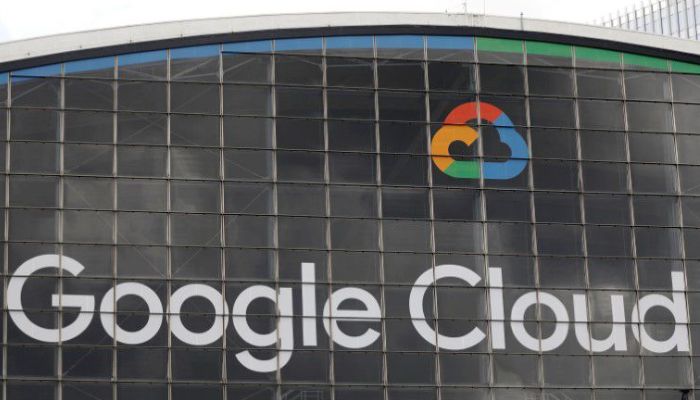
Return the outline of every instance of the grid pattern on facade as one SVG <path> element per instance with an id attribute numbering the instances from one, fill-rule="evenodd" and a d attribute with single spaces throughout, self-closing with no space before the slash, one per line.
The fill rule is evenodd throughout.
<path id="1" fill-rule="evenodd" d="M 605 50 L 546 43 L 484 38 L 429 36 L 361 36 L 274 40 L 183 48 L 79 61 L 0 74 L 0 124 L 4 210 L 2 356 L 3 397 L 9 399 L 349 399 L 675 399 L 697 382 L 695 338 L 700 336 L 700 170 L 698 125 L 700 76 L 694 65 Z M 607 337 L 612 329 L 624 329 L 627 349 L 593 352 L 578 344 L 574 323 L 567 324 L 568 336 L 556 349 L 528 346 L 513 335 L 508 312 L 504 349 L 495 348 L 489 338 L 461 351 L 438 348 L 416 334 L 407 303 L 417 278 L 426 271 L 451 264 L 469 267 L 481 280 L 474 286 L 448 278 L 427 287 L 423 313 L 440 334 L 457 336 L 476 327 L 487 333 L 493 327 L 488 270 L 501 268 L 505 309 L 509 311 L 519 296 L 530 291 L 560 300 L 573 322 L 575 295 L 585 295 L 589 337 Z M 10 278 L 22 263 L 40 254 L 62 254 L 86 266 L 78 276 L 63 269 L 42 270 L 27 280 L 21 306 L 30 320 L 45 328 L 65 327 L 80 318 L 74 307 L 52 305 L 51 294 L 58 293 L 58 305 L 67 304 L 68 295 L 91 295 L 98 308 L 105 294 L 119 283 L 138 282 L 151 290 L 163 305 L 161 327 L 142 345 L 121 344 L 105 332 L 101 314 L 126 331 L 141 330 L 153 313 L 140 298 L 105 299 L 115 313 L 96 313 L 84 331 L 57 344 L 37 342 L 15 326 L 6 294 Z M 528 145 L 527 167 L 513 179 L 458 179 L 442 173 L 431 156 L 431 140 L 453 108 L 474 101 L 483 118 L 469 123 L 482 137 L 475 146 L 450 145 L 450 153 L 460 161 L 502 162 L 510 158 L 495 125 L 483 117 L 485 103 L 503 110 Z M 683 272 L 689 351 L 652 352 L 633 337 L 635 304 L 646 295 L 672 296 L 672 272 Z M 316 308 L 320 314 L 332 292 L 357 287 L 372 295 L 382 307 L 380 320 L 340 320 L 328 330 L 321 319 L 302 313 L 302 263 L 313 263 Z M 560 326 L 550 308 L 529 307 L 520 324 L 533 338 L 549 338 Z M 219 305 L 194 296 L 175 314 L 165 306 L 178 290 L 190 284 L 203 284 L 218 293 Z M 679 327 L 665 310 L 650 310 L 645 328 L 657 341 L 667 338 Z M 231 310 L 242 292 L 254 284 L 273 288 L 275 301 L 253 301 L 242 316 Z M 241 316 L 257 333 L 272 333 L 272 344 L 257 346 L 244 340 L 234 319 Z M 255 373 L 241 363 L 240 354 L 245 351 L 260 359 L 276 359 L 279 366 L 273 372 Z M 338 332 L 357 336 L 370 329 L 380 333 L 380 338 L 357 350 L 344 346 Z M 182 330 L 201 333 L 220 326 L 212 341 L 195 345 L 172 332 L 178 320 Z M 625 320 L 618 326 L 611 323 L 611 294 L 623 299 Z M 280 295 L 289 287 L 293 298 L 292 314 L 280 317 Z M 317 331 L 316 345 L 305 344 L 304 329 Z"/>
<path id="2" fill-rule="evenodd" d="M 658 0 L 645 2 L 638 5 L 630 3 L 630 7 L 623 10 L 618 10 L 617 14 L 603 17 L 600 22 L 602 26 L 626 29 L 690 39 L 700 39 L 700 2 L 696 0 Z"/>

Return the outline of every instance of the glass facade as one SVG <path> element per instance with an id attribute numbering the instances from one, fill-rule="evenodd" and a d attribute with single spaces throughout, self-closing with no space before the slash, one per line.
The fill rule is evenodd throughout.
<path id="1" fill-rule="evenodd" d="M 615 16 L 611 14 L 602 18 L 600 24 L 607 27 L 619 28 L 691 39 L 700 39 L 700 0 L 653 0 L 637 5 L 630 3 L 630 8 L 619 10 Z"/>
<path id="2" fill-rule="evenodd" d="M 112 56 L 0 73 L 0 144 L 3 289 L 1 383 L 5 399 L 331 399 L 335 400 L 570 399 L 676 399 L 699 383 L 700 289 L 700 65 L 568 44 L 480 37 L 370 34 L 225 43 Z"/>

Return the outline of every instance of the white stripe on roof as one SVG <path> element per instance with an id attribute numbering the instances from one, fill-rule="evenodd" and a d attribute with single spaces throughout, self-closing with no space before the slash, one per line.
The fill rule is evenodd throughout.
<path id="1" fill-rule="evenodd" d="M 190 38 L 206 35 L 231 34 L 235 41 L 235 34 L 258 31 L 291 29 L 366 26 L 398 26 L 472 27 L 564 35 L 574 37 L 604 40 L 668 50 L 696 55 L 700 55 L 700 41 L 696 41 L 646 33 L 564 22 L 483 15 L 432 13 L 354 12 L 333 13 L 284 14 L 201 19 L 148 24 L 62 34 L 9 42 L 0 43 L 0 63 L 90 49 L 181 38 Z"/>

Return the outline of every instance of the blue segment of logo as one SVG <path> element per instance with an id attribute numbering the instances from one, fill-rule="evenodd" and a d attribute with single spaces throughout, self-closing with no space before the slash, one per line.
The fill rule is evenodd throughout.
<path id="1" fill-rule="evenodd" d="M 527 165 L 527 160 L 529 157 L 527 144 L 521 135 L 515 129 L 512 122 L 506 114 L 502 113 L 493 123 L 497 130 L 501 142 L 507 145 L 511 151 L 510 159 L 503 162 L 483 162 L 483 175 L 484 179 L 492 179 L 501 180 L 512 179 L 521 173 Z"/>

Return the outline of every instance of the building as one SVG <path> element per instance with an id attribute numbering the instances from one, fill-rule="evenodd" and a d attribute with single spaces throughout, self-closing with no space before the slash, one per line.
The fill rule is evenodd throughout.
<path id="1" fill-rule="evenodd" d="M 592 26 L 508 18 L 440 14 L 344 13 L 229 18 L 157 24 L 62 35 L 0 44 L 0 133 L 3 200 L 2 284 L 2 387 L 4 399 L 247 399 L 419 400 L 486 399 L 660 400 L 694 398 L 700 344 L 700 46 L 698 42 Z"/>
<path id="2" fill-rule="evenodd" d="M 683 38 L 700 39 L 700 1 L 696 0 L 656 0 L 658 1 L 643 2 L 638 5 L 630 3 L 630 7 L 623 10 L 618 10 L 617 14 L 611 14 L 601 18 L 601 25 L 608 27 L 620 28 Z"/>

